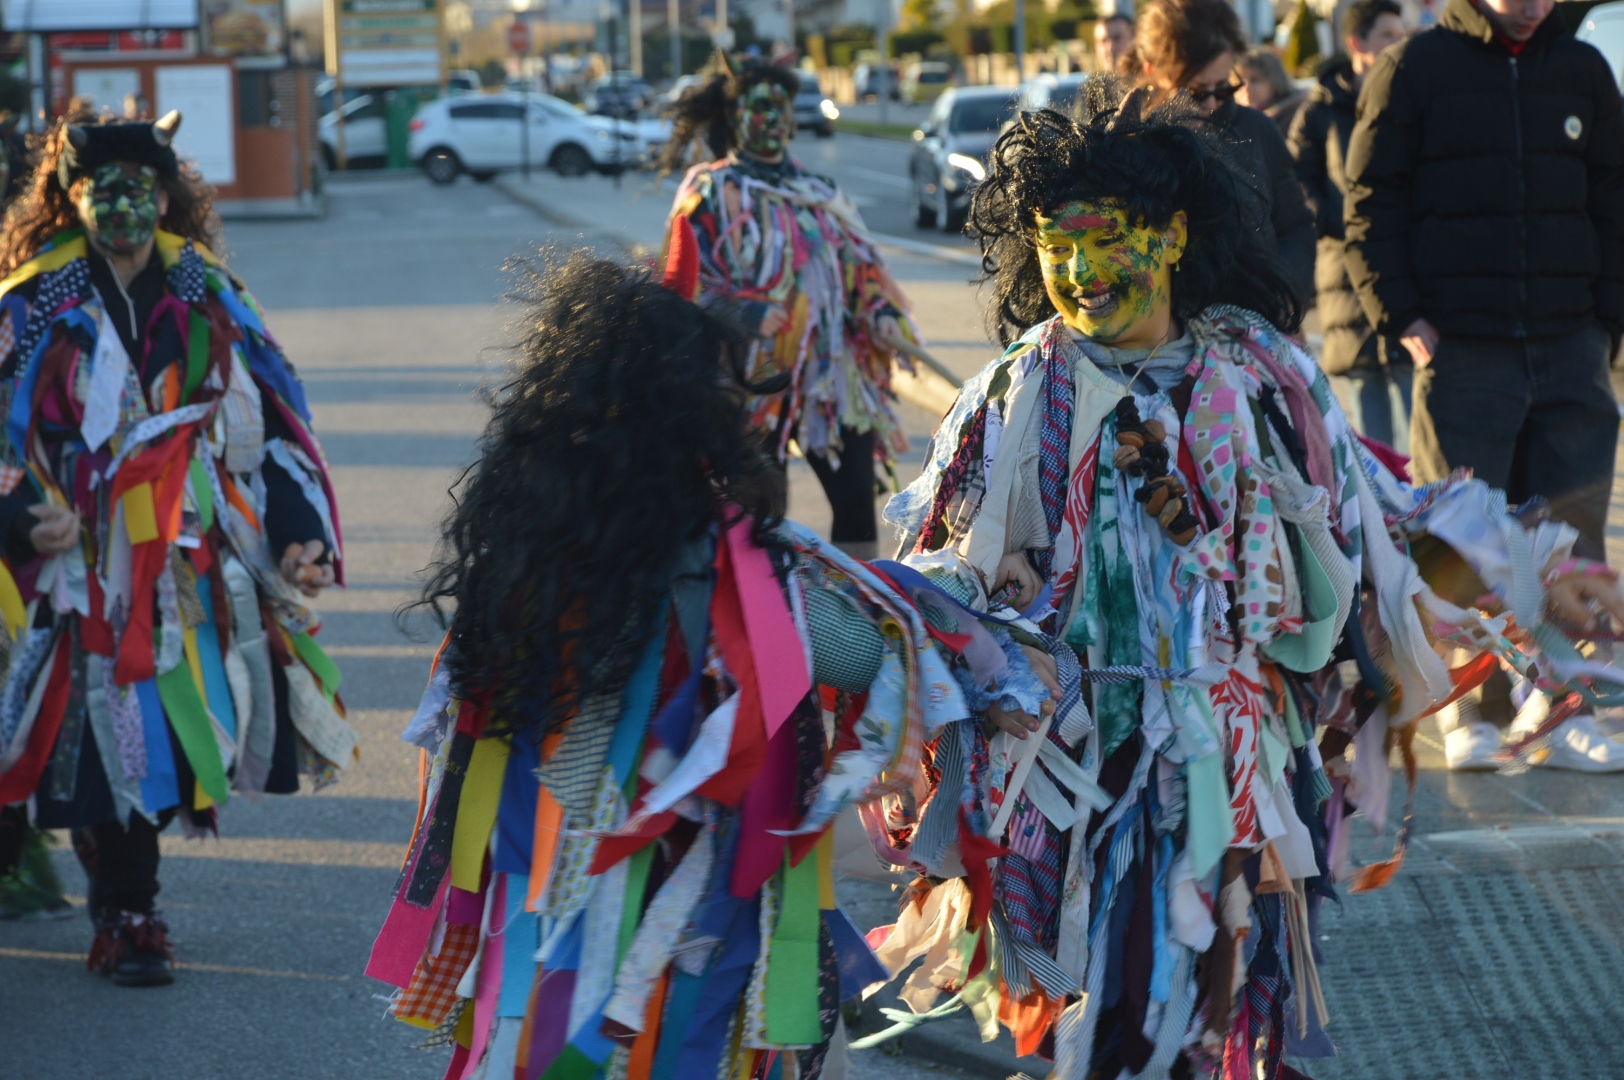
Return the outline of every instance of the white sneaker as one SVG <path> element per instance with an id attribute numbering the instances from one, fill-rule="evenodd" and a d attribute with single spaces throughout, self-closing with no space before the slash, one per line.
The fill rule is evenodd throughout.
<path id="1" fill-rule="evenodd" d="M 1446 765 L 1452 771 L 1493 771 L 1501 764 L 1494 759 L 1501 745 L 1500 732 L 1494 725 L 1483 721 L 1477 721 L 1456 727 L 1444 734 Z"/>
<path id="2" fill-rule="evenodd" d="M 1548 718 L 1550 711 L 1550 698 L 1543 692 L 1535 691 L 1529 694 L 1519 709 L 1509 729 L 1509 733 L 1516 739 L 1524 738 L 1540 727 Z"/>
<path id="3" fill-rule="evenodd" d="M 1613 739 L 1597 723 L 1593 714 L 1583 713 L 1572 716 L 1549 735 L 1549 753 L 1538 757 L 1534 763 L 1541 766 L 1593 773 L 1607 773 L 1624 771 L 1624 745 Z"/>

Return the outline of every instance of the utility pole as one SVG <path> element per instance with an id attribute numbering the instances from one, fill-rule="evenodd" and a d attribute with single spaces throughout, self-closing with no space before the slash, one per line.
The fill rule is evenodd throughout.
<path id="1" fill-rule="evenodd" d="M 876 28 L 876 41 L 881 75 L 879 95 L 880 121 L 882 127 L 888 124 L 888 105 L 891 88 L 891 69 L 890 65 L 888 36 L 890 7 L 888 0 L 875 8 L 879 13 Z"/>
<path id="2" fill-rule="evenodd" d="M 669 42 L 671 77 L 673 81 L 682 76 L 682 45 L 680 33 L 680 0 L 668 0 L 667 15 Z"/>
<path id="3" fill-rule="evenodd" d="M 1024 65 L 1026 49 L 1026 33 L 1025 0 L 1014 0 L 1013 46 L 1017 78 L 1017 85 L 1024 81 Z"/>
<path id="4" fill-rule="evenodd" d="M 642 29 L 642 0 L 628 0 L 628 24 L 630 59 L 629 68 L 639 79 L 644 75 Z"/>
<path id="5" fill-rule="evenodd" d="M 719 35 L 718 40 L 722 48 L 731 49 L 731 44 L 729 30 L 727 0 L 716 0 L 715 15 L 716 24 Z"/>

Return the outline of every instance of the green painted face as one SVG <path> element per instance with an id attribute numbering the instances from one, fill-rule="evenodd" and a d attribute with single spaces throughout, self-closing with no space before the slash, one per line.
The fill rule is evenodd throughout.
<path id="1" fill-rule="evenodd" d="M 103 249 L 119 254 L 132 254 L 153 238 L 160 218 L 158 177 L 153 167 L 118 160 L 101 167 L 80 186 L 77 205 L 80 216 L 90 237 Z"/>
<path id="2" fill-rule="evenodd" d="M 765 161 L 774 162 L 781 160 L 793 131 L 793 103 L 790 94 L 776 82 L 765 80 L 753 84 L 740 99 L 737 123 L 739 146 L 746 154 Z"/>
<path id="3" fill-rule="evenodd" d="M 1185 215 L 1180 211 L 1165 230 L 1130 222 L 1126 209 L 1114 203 L 1072 201 L 1055 208 L 1052 217 L 1038 216 L 1034 236 L 1041 270 L 1049 297 L 1069 328 L 1100 342 L 1132 347 L 1158 344 L 1167 332 L 1171 315 L 1171 277 L 1173 264 L 1182 256 L 1187 236 Z"/>

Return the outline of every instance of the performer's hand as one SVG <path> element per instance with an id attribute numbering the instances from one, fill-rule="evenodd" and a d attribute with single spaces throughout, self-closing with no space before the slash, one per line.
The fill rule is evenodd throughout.
<path id="1" fill-rule="evenodd" d="M 1040 719 L 1020 710 L 1006 712 L 995 703 L 988 708 L 987 717 L 1001 730 L 1009 733 L 1018 739 L 1025 740 L 1040 727 Z M 1042 715 L 1048 715 L 1053 709 L 1052 703 L 1045 702 L 1041 709 Z"/>
<path id="2" fill-rule="evenodd" d="M 1562 621 L 1585 630 L 1596 628 L 1596 616 L 1591 604 L 1599 604 L 1612 618 L 1616 627 L 1624 627 L 1624 594 L 1620 593 L 1616 576 L 1579 571 L 1558 576 L 1548 584 L 1548 594 L 1551 611 Z"/>
<path id="3" fill-rule="evenodd" d="M 1012 581 L 1018 584 L 1020 591 L 1009 605 L 1019 610 L 1023 610 L 1035 601 L 1041 589 L 1041 582 L 1037 573 L 1023 553 L 1017 552 L 1004 555 L 997 568 L 994 579 L 988 589 L 989 595 L 995 593 L 1007 583 Z"/>
<path id="4" fill-rule="evenodd" d="M 903 341 L 905 337 L 901 330 L 899 322 L 894 316 L 886 315 L 879 318 L 874 325 L 877 338 L 882 344 L 887 344 L 893 341 Z"/>
<path id="5" fill-rule="evenodd" d="M 1058 700 L 1061 695 L 1061 688 L 1058 679 L 1057 664 L 1053 656 L 1039 649 L 1021 644 L 1021 649 L 1034 673 L 1049 691 L 1052 698 Z"/>
<path id="6" fill-rule="evenodd" d="M 280 566 L 283 576 L 296 585 L 306 596 L 315 597 L 324 588 L 333 584 L 335 579 L 333 566 L 329 563 L 317 565 L 317 561 L 326 549 L 322 540 L 312 540 L 305 544 L 290 543 L 283 553 Z"/>
<path id="7" fill-rule="evenodd" d="M 774 336 L 789 323 L 789 313 L 783 305 L 774 305 L 768 309 L 758 328 L 758 335 L 762 337 L 770 337 Z"/>
<path id="8" fill-rule="evenodd" d="M 1400 342 L 1409 353 L 1415 366 L 1420 369 L 1428 366 L 1432 360 L 1440 341 L 1440 333 L 1426 318 L 1417 318 L 1401 335 Z"/>
<path id="9" fill-rule="evenodd" d="M 53 556 L 66 552 L 79 542 L 80 528 L 80 518 L 76 512 L 63 506 L 41 503 L 29 507 L 29 512 L 40 520 L 29 530 L 29 538 L 36 552 L 42 555 Z"/>

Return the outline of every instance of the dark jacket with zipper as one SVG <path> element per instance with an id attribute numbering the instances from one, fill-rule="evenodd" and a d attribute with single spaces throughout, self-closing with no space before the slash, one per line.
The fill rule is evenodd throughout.
<path id="1" fill-rule="evenodd" d="M 1515 53 L 1470 0 L 1449 0 L 1439 25 L 1384 53 L 1365 78 L 1346 164 L 1345 232 L 1348 273 L 1377 332 L 1398 336 L 1418 317 L 1426 317 L 1442 334 L 1544 339 L 1569 334 L 1599 322 L 1615 337 L 1624 329 L 1624 128 L 1619 91 L 1606 61 L 1594 47 L 1571 38 L 1554 12 Z"/>
<path id="2" fill-rule="evenodd" d="M 1343 60 L 1324 71 L 1294 120 L 1287 140 L 1308 207 L 1314 215 L 1319 238 L 1315 266 L 1315 299 L 1324 341 L 1319 364 L 1329 374 L 1342 374 L 1355 367 L 1373 368 L 1386 361 L 1382 340 L 1372 329 L 1348 275 L 1344 255 L 1344 197 L 1347 189 L 1345 167 L 1348 146 L 1354 127 L 1358 85 L 1350 62 Z"/>

